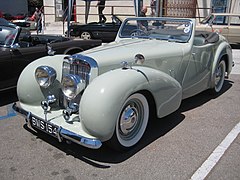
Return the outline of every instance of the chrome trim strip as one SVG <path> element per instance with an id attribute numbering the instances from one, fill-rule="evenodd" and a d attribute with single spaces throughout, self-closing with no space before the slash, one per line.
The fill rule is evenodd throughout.
<path id="1" fill-rule="evenodd" d="M 91 57 L 80 54 L 74 54 L 73 56 L 72 54 L 72 57 L 74 60 L 78 60 L 83 61 L 87 63 L 92 67 L 90 68 L 98 68 L 98 65 L 96 61 L 92 58 Z"/>
<path id="2" fill-rule="evenodd" d="M 58 135 L 57 140 L 58 138 L 59 142 L 62 142 L 62 138 L 64 138 L 71 141 L 88 148 L 95 149 L 97 149 L 101 147 L 102 143 L 101 141 L 97 139 L 93 139 L 87 138 L 73 132 L 68 130 L 61 127 L 59 127 Z M 20 107 L 19 108 L 15 102 L 12 107 L 13 109 L 14 110 L 21 115 L 22 115 L 26 118 L 26 122 L 29 127 L 32 127 L 30 122 L 31 116 L 31 112 L 26 111 Z"/>
<path id="3" fill-rule="evenodd" d="M 15 85 L 13 86 L 11 86 L 6 88 L 0 89 L 0 93 L 2 91 L 4 91 L 18 87 Z"/>

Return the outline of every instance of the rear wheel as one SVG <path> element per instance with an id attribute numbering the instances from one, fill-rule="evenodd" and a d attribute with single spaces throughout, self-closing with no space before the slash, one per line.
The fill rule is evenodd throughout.
<path id="1" fill-rule="evenodd" d="M 113 148 L 120 151 L 126 150 L 130 148 L 138 143 L 142 137 L 146 129 L 148 123 L 149 115 L 149 107 L 148 102 L 146 98 L 143 94 L 138 93 L 134 93 L 136 94 L 131 95 L 125 102 L 121 110 L 117 120 L 115 128 L 115 132 L 111 140 L 109 141 L 112 148 Z"/>
<path id="2" fill-rule="evenodd" d="M 83 32 L 80 34 L 80 38 L 83 39 L 87 40 L 92 39 L 92 37 L 90 33 L 90 32 L 85 31 L 87 32 Z"/>
<path id="3" fill-rule="evenodd" d="M 214 87 L 211 89 L 212 93 L 219 93 L 221 90 L 223 86 L 225 78 L 226 66 L 225 61 L 222 59 L 217 65 L 214 72 L 213 83 L 214 83 Z"/>

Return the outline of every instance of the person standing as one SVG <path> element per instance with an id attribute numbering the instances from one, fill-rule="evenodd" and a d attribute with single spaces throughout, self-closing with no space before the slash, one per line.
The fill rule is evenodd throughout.
<path id="1" fill-rule="evenodd" d="M 146 20 L 141 20 L 139 24 L 141 29 L 146 30 L 148 29 L 148 21 Z M 145 6 L 143 6 L 140 12 L 139 17 L 146 17 L 147 9 L 147 7 Z"/>
<path id="2" fill-rule="evenodd" d="M 106 18 L 103 13 L 103 11 L 105 8 L 105 1 L 107 0 L 99 0 L 97 4 L 98 8 L 99 19 L 99 23 L 105 23 L 106 22 Z"/>
<path id="3" fill-rule="evenodd" d="M 156 16 L 156 0 L 151 0 L 150 4 L 151 10 L 151 16 Z"/>
<path id="4" fill-rule="evenodd" d="M 147 9 L 147 7 L 145 6 L 143 6 L 140 12 L 139 17 L 146 17 Z"/>
<path id="5" fill-rule="evenodd" d="M 42 22 L 41 15 L 41 11 L 36 7 L 34 14 L 34 18 L 36 22 L 37 31 L 37 35 L 40 31 L 41 33 L 42 27 Z"/>

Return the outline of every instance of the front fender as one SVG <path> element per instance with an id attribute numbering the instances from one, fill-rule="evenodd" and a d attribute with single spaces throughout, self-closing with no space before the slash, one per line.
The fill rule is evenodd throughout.
<path id="1" fill-rule="evenodd" d="M 181 100 L 181 87 L 178 82 L 168 75 L 160 71 L 145 67 L 133 67 L 133 69 L 119 69 L 107 72 L 101 75 L 92 81 L 88 86 L 84 92 L 81 99 L 79 111 L 81 121 L 85 129 L 93 136 L 97 137 L 103 141 L 105 141 L 111 138 L 114 132 L 116 123 L 123 105 L 126 99 L 132 94 L 143 90 L 148 91 L 153 95 L 157 108 L 158 114 L 165 110 L 164 115 L 168 114 L 174 111 L 179 107 Z M 175 101 L 173 106 L 173 101 Z"/>
<path id="2" fill-rule="evenodd" d="M 49 91 L 57 97 L 59 92 L 60 84 L 62 76 L 62 64 L 63 60 L 66 55 L 56 55 L 54 56 L 46 56 L 34 61 L 27 66 L 22 72 L 18 80 L 17 87 L 17 92 L 20 103 L 28 104 L 31 105 L 35 106 L 39 106 L 41 101 L 45 99 L 44 93 L 48 94 L 48 90 Z M 57 74 L 56 80 L 53 85 L 46 89 L 41 89 L 35 78 L 35 70 L 38 66 L 42 66 L 43 65 L 50 66 L 56 70 Z"/>

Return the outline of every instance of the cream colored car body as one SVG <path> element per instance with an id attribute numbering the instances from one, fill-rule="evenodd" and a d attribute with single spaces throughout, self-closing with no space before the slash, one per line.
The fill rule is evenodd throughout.
<path id="1" fill-rule="evenodd" d="M 240 14 L 224 13 L 212 13 L 207 17 L 200 23 L 196 26 L 196 29 L 199 30 L 207 31 L 212 32 L 217 32 L 221 34 L 226 37 L 226 39 L 230 42 L 228 43 L 235 44 L 240 43 Z"/>
<path id="2" fill-rule="evenodd" d="M 183 99 L 193 96 L 209 88 L 214 88 L 214 71 L 220 59 L 225 57 L 227 65 L 227 74 L 231 74 L 232 62 L 231 48 L 224 37 L 220 36 L 218 42 L 205 44 L 202 40 L 194 39 L 195 27 L 195 20 L 188 20 L 192 25 L 192 33 L 188 42 L 182 43 L 153 39 L 131 38 L 122 38 L 120 33 L 114 42 L 80 53 L 80 57 L 90 57 L 96 61 L 97 66 L 91 69 L 89 84 L 82 93 L 79 108 L 79 113 L 73 114 L 68 122 L 62 117 L 63 108 L 53 106 L 46 115 L 40 105 L 41 101 L 44 101 L 49 94 L 52 94 L 59 98 L 61 94 L 62 69 L 64 59 L 67 55 L 59 55 L 43 57 L 29 64 L 23 71 L 18 81 L 17 90 L 20 108 L 38 117 L 67 130 L 91 140 L 99 140 L 102 142 L 109 140 L 114 134 L 116 123 L 125 100 L 134 93 L 138 92 L 149 95 L 154 102 L 157 116 L 161 118 L 177 110 Z M 35 78 L 35 68 L 44 65 L 49 66 L 55 69 L 57 73 L 56 79 L 52 85 L 45 89 L 40 87 Z M 143 55 L 146 60 L 143 62 L 135 62 L 137 53 Z M 128 62 L 126 66 L 120 64 L 124 61 Z M 93 148 L 83 143 L 82 145 Z M 69 140 L 77 141 L 72 138 Z"/>

